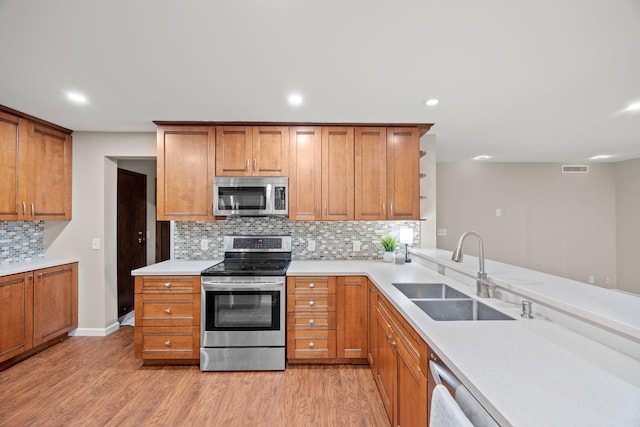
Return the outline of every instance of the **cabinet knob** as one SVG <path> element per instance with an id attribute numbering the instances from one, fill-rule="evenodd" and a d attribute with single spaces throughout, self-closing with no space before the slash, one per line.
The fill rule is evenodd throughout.
<path id="1" fill-rule="evenodd" d="M 391 340 L 391 335 L 390 334 L 386 334 L 386 338 L 389 340 Z"/>
<path id="2" fill-rule="evenodd" d="M 42 279 L 43 277 L 43 273 L 38 273 L 38 278 Z"/>
<path id="3" fill-rule="evenodd" d="M 394 341 L 390 341 L 390 345 L 393 347 L 397 346 L 396 345 L 396 342 Z"/>
<path id="4" fill-rule="evenodd" d="M 164 308 L 164 312 L 167 314 L 171 314 L 171 310 L 170 308 L 166 308 L 165 310 Z"/>
<path id="5" fill-rule="evenodd" d="M 309 306 L 314 306 L 315 302 L 314 304 L 314 301 L 309 301 Z"/>
<path id="6" fill-rule="evenodd" d="M 34 277 L 33 274 L 30 274 L 28 277 L 29 280 L 33 280 Z"/>
<path id="7" fill-rule="evenodd" d="M 307 345 L 311 348 L 312 348 L 316 345 L 312 342 L 311 342 Z"/>
<path id="8" fill-rule="evenodd" d="M 168 283 L 164 283 L 164 287 L 166 288 L 170 288 L 171 287 L 171 283 L 167 282 Z"/>
<path id="9" fill-rule="evenodd" d="M 309 286 L 309 288 L 314 288 L 315 286 L 315 284 L 314 283 L 310 283 Z"/>
<path id="10" fill-rule="evenodd" d="M 171 341 L 169 340 L 168 340 L 164 342 L 164 345 L 168 347 L 171 345 Z"/>
<path id="11" fill-rule="evenodd" d="M 307 322 L 311 325 L 314 325 L 315 323 L 314 319 L 311 319 Z"/>

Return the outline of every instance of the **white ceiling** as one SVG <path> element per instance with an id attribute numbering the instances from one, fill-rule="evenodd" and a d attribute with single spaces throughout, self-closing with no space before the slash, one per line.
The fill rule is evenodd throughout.
<path id="1" fill-rule="evenodd" d="M 0 0 L 0 103 L 77 131 L 155 131 L 152 120 L 366 122 L 402 122 L 433 123 L 438 146 L 438 161 L 464 161 L 482 153 L 494 156 L 492 161 L 586 162 L 594 154 L 615 154 L 614 161 L 640 157 L 640 114 L 621 111 L 630 103 L 640 101 L 640 0 L 395 0 L 121 0 L 101 1 L 79 0 Z M 80 91 L 90 99 L 87 105 L 74 105 L 65 98 L 66 91 Z M 304 96 L 304 104 L 296 108 L 287 105 L 287 95 L 295 90 Z M 434 108 L 425 107 L 424 100 L 435 97 L 442 101 Z"/>

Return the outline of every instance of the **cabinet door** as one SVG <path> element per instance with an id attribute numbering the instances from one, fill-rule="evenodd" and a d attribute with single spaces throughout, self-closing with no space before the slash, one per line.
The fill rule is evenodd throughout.
<path id="1" fill-rule="evenodd" d="M 32 176 L 27 206 L 27 215 L 29 219 L 40 220 L 71 220 L 71 214 L 72 144 L 70 135 L 47 127 L 32 123 L 29 127 L 29 165 Z"/>
<path id="2" fill-rule="evenodd" d="M 427 426 L 427 380 L 415 360 L 400 341 L 398 341 L 397 350 L 398 373 L 397 382 L 397 425 L 405 427 L 422 426 Z"/>
<path id="3" fill-rule="evenodd" d="M 376 364 L 377 346 L 376 327 L 377 323 L 376 318 L 376 309 L 378 296 L 378 292 L 376 286 L 371 281 L 367 280 L 368 294 L 367 309 L 368 323 L 367 327 L 368 343 L 368 352 L 367 356 L 370 368 L 374 374 L 376 372 L 375 368 Z"/>
<path id="4" fill-rule="evenodd" d="M 254 166 L 253 164 L 252 145 L 253 147 L 252 139 L 253 135 L 251 127 L 240 127 L 224 126 L 216 128 L 216 175 L 221 176 L 245 176 L 252 175 Z"/>
<path id="5" fill-rule="evenodd" d="M 376 328 L 377 354 L 376 372 L 375 379 L 386 411 L 390 421 L 393 425 L 394 415 L 394 402 L 396 401 L 397 365 L 397 353 L 392 330 L 390 323 L 378 306 L 376 320 L 377 324 Z"/>
<path id="6" fill-rule="evenodd" d="M 367 357 L 367 278 L 355 276 L 337 277 L 337 293 L 336 297 L 337 311 L 337 358 L 354 358 L 363 359 Z"/>
<path id="7" fill-rule="evenodd" d="M 419 132 L 417 128 L 388 128 L 387 133 L 387 198 L 389 206 L 387 208 L 387 219 L 394 220 L 419 220 Z"/>
<path id="8" fill-rule="evenodd" d="M 34 319 L 34 346 L 38 345 L 63 334 L 77 327 L 78 303 L 77 280 L 77 264 L 75 263 L 35 271 L 34 289 L 33 293 Z"/>
<path id="9" fill-rule="evenodd" d="M 252 170 L 254 175 L 267 176 L 289 176 L 290 151 L 289 142 L 289 129 L 286 127 L 270 127 L 262 126 L 253 128 Z"/>
<path id="10" fill-rule="evenodd" d="M 33 342 L 33 273 L 25 273 L 0 277 L 0 304 L 2 308 L 0 312 L 0 362 L 6 360 L 32 348 Z"/>
<path id="11" fill-rule="evenodd" d="M 214 219 L 213 212 L 213 180 L 215 169 L 215 131 L 213 127 L 159 126 L 157 132 L 157 220 L 201 220 Z"/>
<path id="12" fill-rule="evenodd" d="M 0 220 L 17 220 L 26 215 L 27 192 L 27 176 L 28 168 L 19 166 L 22 164 L 26 166 L 27 152 L 27 121 L 0 111 Z"/>
<path id="13" fill-rule="evenodd" d="M 386 194 L 387 190 L 386 159 L 387 132 L 386 128 L 355 128 L 355 135 L 355 216 L 355 220 L 386 220 Z"/>
<path id="14" fill-rule="evenodd" d="M 354 220 L 354 132 L 353 128 L 330 127 L 322 129 L 322 220 Z"/>
<path id="15" fill-rule="evenodd" d="M 321 220 L 321 192 L 322 184 L 321 179 L 322 173 L 321 168 L 322 152 L 320 127 L 291 127 L 290 132 L 290 166 L 289 189 L 290 194 L 289 215 L 290 220 Z"/>

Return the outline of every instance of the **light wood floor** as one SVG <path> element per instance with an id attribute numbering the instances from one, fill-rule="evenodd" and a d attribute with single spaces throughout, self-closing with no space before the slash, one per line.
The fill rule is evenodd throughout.
<path id="1" fill-rule="evenodd" d="M 72 337 L 0 373 L 0 426 L 283 426 L 389 426 L 372 374 L 367 366 L 325 366 L 303 365 L 288 366 L 284 372 L 201 373 L 196 366 L 150 367 L 133 358 L 133 327 L 124 327 L 107 337 Z"/>

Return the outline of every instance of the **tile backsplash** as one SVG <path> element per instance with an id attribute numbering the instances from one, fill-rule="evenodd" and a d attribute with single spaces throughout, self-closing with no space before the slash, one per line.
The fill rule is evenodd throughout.
<path id="1" fill-rule="evenodd" d="M 29 261 L 44 257 L 44 221 L 0 221 L 0 264 Z"/>
<path id="2" fill-rule="evenodd" d="M 233 234 L 250 235 L 288 235 L 292 235 L 292 255 L 294 259 L 329 259 L 352 260 L 380 259 L 384 251 L 379 239 L 385 236 L 399 237 L 400 227 L 412 227 L 414 246 L 420 243 L 420 225 L 418 221 L 291 221 L 285 218 L 259 217 L 230 217 L 225 220 L 213 221 L 179 221 L 175 223 L 174 240 L 174 259 L 193 260 L 223 258 L 223 236 Z M 358 240 L 361 244 L 360 251 L 354 252 L 352 242 Z M 308 240 L 315 240 L 315 251 L 308 251 Z M 204 251 L 201 248 L 201 239 L 208 239 L 208 249 Z M 395 252 L 404 253 L 404 245 L 399 244 Z"/>

